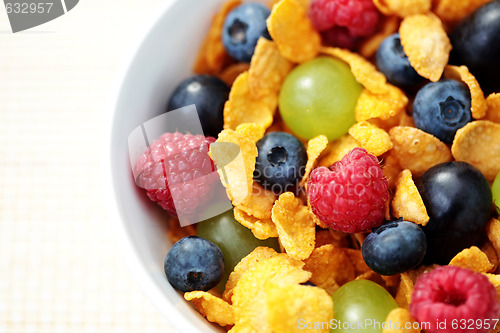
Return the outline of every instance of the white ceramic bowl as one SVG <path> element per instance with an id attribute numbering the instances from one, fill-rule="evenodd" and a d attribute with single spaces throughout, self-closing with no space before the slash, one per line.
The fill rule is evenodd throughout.
<path id="1" fill-rule="evenodd" d="M 125 63 L 118 78 L 112 100 L 113 113 L 106 129 L 108 145 L 105 154 L 105 168 L 106 198 L 111 198 L 106 204 L 110 207 L 111 217 L 116 235 L 131 269 L 142 288 L 173 326 L 180 332 L 217 332 L 216 328 L 210 324 L 172 288 L 166 279 L 163 269 L 163 261 L 171 245 L 166 235 L 165 212 L 155 204 L 149 201 L 144 191 L 136 186 L 133 180 L 128 153 L 128 136 L 137 126 L 163 112 L 171 92 L 184 79 L 191 75 L 193 65 L 212 18 L 225 0 L 166 0 L 167 2 Z"/>

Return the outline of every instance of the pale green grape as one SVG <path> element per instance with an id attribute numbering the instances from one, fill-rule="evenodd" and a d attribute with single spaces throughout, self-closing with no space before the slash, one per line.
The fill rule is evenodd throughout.
<path id="1" fill-rule="evenodd" d="M 282 87 L 279 98 L 279 105 L 280 113 L 285 123 L 295 134 L 304 139 L 309 139 L 321 134 L 326 135 L 329 140 L 334 140 L 345 134 L 355 122 L 355 115 L 354 111 L 357 101 L 362 90 L 362 86 L 356 81 L 348 65 L 341 61 L 330 57 L 319 57 L 296 67 L 287 77 Z"/>
<path id="2" fill-rule="evenodd" d="M 496 207 L 498 213 L 500 214 L 500 172 L 496 177 L 493 183 L 492 188 L 493 201 Z"/>
<path id="3" fill-rule="evenodd" d="M 391 310 L 398 307 L 392 296 L 382 287 L 374 282 L 367 280 L 355 280 L 345 284 L 334 293 L 333 298 L 335 323 L 338 327 L 333 327 L 331 332 L 340 333 L 378 333 L 382 332 L 381 326 L 385 321 L 388 314 Z M 359 324 L 365 324 L 361 327 Z"/>
<path id="4" fill-rule="evenodd" d="M 233 210 L 229 211 L 197 224 L 197 235 L 210 241 L 217 245 L 222 251 L 224 256 L 225 270 L 223 279 L 218 286 L 223 291 L 229 275 L 233 270 L 237 263 L 254 249 L 259 246 L 264 246 L 274 248 L 278 253 L 280 249 L 277 238 L 270 238 L 266 240 L 260 240 L 255 237 L 249 229 L 243 226 L 234 219 Z"/>

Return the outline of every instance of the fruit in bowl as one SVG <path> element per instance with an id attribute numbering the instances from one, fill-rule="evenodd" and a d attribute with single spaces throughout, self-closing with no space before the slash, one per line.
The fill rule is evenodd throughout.
<path id="1" fill-rule="evenodd" d="M 343 313 L 365 321 L 371 309 L 339 296 L 358 289 L 386 303 L 376 321 L 424 326 L 426 320 L 444 321 L 446 311 L 421 314 L 417 292 L 433 287 L 423 272 L 458 266 L 473 277 L 481 276 L 485 291 L 498 286 L 498 238 L 500 222 L 494 209 L 490 184 L 499 171 L 500 97 L 494 93 L 485 97 L 473 70 L 460 63 L 449 65 L 451 44 L 448 33 L 458 20 L 467 18 L 477 8 L 467 8 L 451 17 L 443 1 L 431 11 L 424 3 L 352 1 L 344 8 L 335 0 L 313 1 L 285 0 L 255 4 L 236 1 L 202 3 L 195 17 L 208 23 L 208 34 L 197 31 L 198 40 L 173 38 L 179 45 L 189 47 L 189 55 L 151 42 L 166 23 L 158 23 L 139 51 L 122 86 L 116 106 L 123 123 L 114 127 L 113 142 L 119 149 L 113 150 L 114 186 L 129 250 L 151 296 L 160 305 L 170 310 L 189 332 L 211 330 L 270 332 L 294 332 L 306 327 L 329 332 L 332 320 L 341 318 Z M 498 300 L 490 295 L 487 301 L 497 305 L 486 311 L 470 312 L 465 319 L 483 321 L 470 332 L 483 332 L 498 316 Z M 461 313 L 471 305 L 454 290 L 450 297 L 441 293 L 430 301 Z M 409 84 L 388 76 L 402 71 L 401 64 L 418 74 Z M 162 19 L 175 17 L 188 2 L 175 2 Z M 141 73 L 140 65 L 148 51 L 160 54 Z M 347 49 L 340 41 L 344 28 L 356 39 Z M 132 93 L 139 84 L 155 88 L 136 97 Z M 362 29 L 357 17 L 379 22 Z M 129 170 L 122 166 L 128 151 L 123 145 L 128 134 Z M 326 15 L 318 17 L 318 7 L 330 6 Z M 343 8 L 350 19 L 346 20 L 333 8 Z M 382 50 L 386 37 L 392 38 L 388 49 Z M 212 17 L 200 11 L 209 8 L 216 14 Z M 452 329 L 438 326 L 436 332 Z M 187 73 L 192 63 L 194 74 Z M 160 57 L 169 54 L 168 62 Z M 332 29 L 326 34 L 319 29 Z"/>

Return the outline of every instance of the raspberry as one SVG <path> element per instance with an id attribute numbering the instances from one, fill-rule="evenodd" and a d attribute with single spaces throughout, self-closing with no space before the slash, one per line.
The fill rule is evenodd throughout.
<path id="1" fill-rule="evenodd" d="M 329 38 L 323 39 L 325 43 L 341 47 L 355 43 L 359 37 L 365 37 L 374 33 L 378 23 L 379 17 L 379 13 L 371 0 L 312 0 L 310 7 L 309 14 L 313 24 L 318 31 L 325 32 L 322 36 Z M 346 28 L 346 31 L 334 29 L 340 27 Z M 342 45 L 334 43 L 338 40 L 343 41 Z M 337 38 L 333 36 L 340 33 L 342 35 Z"/>
<path id="2" fill-rule="evenodd" d="M 499 314 L 499 306 L 495 288 L 486 276 L 466 269 L 452 266 L 443 266 L 421 276 L 416 283 L 409 308 L 412 317 L 421 323 L 421 326 L 430 324 L 430 329 L 425 330 L 429 333 L 448 332 L 477 333 L 485 333 L 491 331 Z"/>
<path id="3" fill-rule="evenodd" d="M 210 177 L 215 168 L 208 154 L 210 144 L 215 142 L 215 138 L 200 135 L 182 134 L 177 132 L 164 134 L 152 144 L 148 148 L 138 159 L 134 168 L 134 173 L 137 185 L 147 190 L 147 194 L 151 200 L 155 201 L 172 215 L 177 216 L 178 214 L 191 215 L 204 203 L 210 198 L 214 177 Z"/>
<path id="4" fill-rule="evenodd" d="M 319 219 L 333 229 L 350 233 L 367 231 L 371 228 L 381 225 L 384 219 L 385 207 L 389 196 L 388 191 L 388 180 L 384 177 L 377 158 L 361 148 L 354 148 L 338 162 L 332 165 L 329 169 L 325 167 L 316 168 L 311 174 L 307 189 L 307 195 L 313 211 Z"/>
<path id="5" fill-rule="evenodd" d="M 321 32 L 322 41 L 326 45 L 330 45 L 348 49 L 355 49 L 356 45 L 360 40 L 360 38 L 352 37 L 349 31 L 346 27 L 336 26 L 327 30 Z"/>

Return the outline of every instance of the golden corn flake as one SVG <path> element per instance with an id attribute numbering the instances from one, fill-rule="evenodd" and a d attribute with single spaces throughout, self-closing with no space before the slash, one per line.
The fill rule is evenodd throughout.
<path id="1" fill-rule="evenodd" d="M 488 238 L 495 249 L 498 256 L 499 254 L 500 256 L 500 220 L 493 218 L 487 223 L 486 230 Z"/>
<path id="2" fill-rule="evenodd" d="M 321 166 L 329 167 L 335 163 L 335 162 L 339 161 L 352 149 L 360 146 L 359 142 L 350 135 L 348 134 L 343 136 L 330 143 L 325 150 L 325 151 L 318 164 Z"/>
<path id="3" fill-rule="evenodd" d="M 308 332 L 322 332 L 326 333 L 330 332 L 329 322 L 333 319 L 333 301 L 330 295 L 324 290 L 320 288 L 312 286 L 296 285 L 288 285 L 273 281 L 269 281 L 265 286 L 267 295 L 267 317 L 273 332 L 301 333 L 305 329 L 297 323 L 304 322 L 313 325 L 311 329 L 307 329 Z"/>
<path id="4" fill-rule="evenodd" d="M 290 256 L 295 259 L 302 260 L 308 258 L 314 249 L 315 241 L 315 223 L 307 206 L 304 205 L 300 199 L 296 198 L 292 192 L 286 192 L 281 194 L 272 209 L 272 220 L 276 226 L 280 242 Z"/>
<path id="5" fill-rule="evenodd" d="M 287 59 L 295 63 L 301 63 L 315 58 L 321 45 L 321 38 L 319 34 L 315 29 L 307 14 L 307 10 L 299 0 L 283 0 L 276 4 L 273 8 L 270 15 L 267 20 L 268 30 L 273 40 L 276 44 L 281 54 Z"/>
<path id="6" fill-rule="evenodd" d="M 284 80 L 293 67 L 293 63 L 282 56 L 274 42 L 270 41 L 263 37 L 261 37 L 257 43 L 254 54 L 252 57 L 249 72 L 249 81 L 250 91 L 254 97 L 258 98 L 266 95 L 278 93 Z"/>
<path id="7" fill-rule="evenodd" d="M 307 180 L 316 162 L 320 155 L 326 148 L 328 144 L 328 140 L 326 136 L 320 135 L 309 140 L 307 146 L 307 152 L 308 160 L 306 165 L 305 172 L 299 184 L 299 188 L 303 186 Z"/>
<path id="8" fill-rule="evenodd" d="M 473 119 L 479 119 L 483 118 L 486 114 L 487 110 L 487 105 L 486 100 L 479 84 L 474 76 L 470 72 L 466 66 L 459 66 L 447 65 L 444 72 L 444 76 L 448 78 L 457 80 L 462 82 L 468 86 L 470 92 L 471 98 L 471 111 Z"/>
<path id="9" fill-rule="evenodd" d="M 382 73 L 378 71 L 374 65 L 360 55 L 344 49 L 333 47 L 321 47 L 321 53 L 335 57 L 343 61 L 349 65 L 352 73 L 356 80 L 373 94 L 383 94 L 387 92 L 388 86 L 386 78 Z"/>
<path id="10" fill-rule="evenodd" d="M 397 15 L 401 17 L 405 17 L 411 15 L 419 14 L 423 14 L 429 11 L 431 7 L 431 0 L 373 0 L 374 3 L 378 10 L 385 15 Z"/>
<path id="11" fill-rule="evenodd" d="M 257 183 L 255 181 L 253 184 L 253 190 L 252 194 L 245 199 L 241 204 L 237 206 L 239 209 L 248 214 L 262 220 L 271 218 L 271 211 L 276 200 L 276 195 L 272 192 L 265 189 Z"/>
<path id="12" fill-rule="evenodd" d="M 384 120 L 380 118 L 373 118 L 366 120 L 368 122 L 382 129 L 387 132 L 388 131 L 393 127 L 395 126 L 399 126 L 401 121 L 402 115 L 405 113 L 402 109 L 401 111 L 390 117 Z"/>
<path id="13" fill-rule="evenodd" d="M 499 259 L 497 253 L 495 249 L 490 241 L 486 241 L 481 247 L 480 250 L 485 253 L 489 261 L 493 266 L 492 271 L 494 272 L 497 268 L 499 264 Z"/>
<path id="14" fill-rule="evenodd" d="M 327 244 L 332 244 L 337 247 L 349 247 L 349 241 L 346 234 L 342 232 L 331 229 L 322 229 L 317 231 L 316 232 L 315 243 L 315 247 L 320 247 Z"/>
<path id="15" fill-rule="evenodd" d="M 271 218 L 265 219 L 260 219 L 256 217 L 245 212 L 237 206 L 233 208 L 235 220 L 252 231 L 253 235 L 257 238 L 262 240 L 271 237 L 278 237 L 276 227 Z"/>
<path id="16" fill-rule="evenodd" d="M 250 64 L 246 63 L 236 63 L 231 65 L 230 65 L 224 69 L 221 73 L 217 75 L 220 79 L 226 83 L 229 87 L 231 87 L 238 76 L 243 73 L 249 70 L 250 66 Z"/>
<path id="17" fill-rule="evenodd" d="M 385 283 L 385 282 L 381 275 L 371 270 L 360 275 L 356 276 L 355 280 L 369 280 L 378 284 L 384 287 Z"/>
<path id="18" fill-rule="evenodd" d="M 402 169 L 397 158 L 396 158 L 394 153 L 392 151 L 384 158 L 383 162 L 382 169 L 384 175 L 389 182 L 389 187 L 392 188 L 394 187 L 398 178 L 398 175 Z"/>
<path id="19" fill-rule="evenodd" d="M 329 229 L 328 225 L 327 225 L 323 222 L 316 216 L 312 210 L 309 200 L 307 200 L 307 206 L 309 210 L 310 214 L 310 215 L 315 223 L 315 224 L 324 229 Z"/>
<path id="20" fill-rule="evenodd" d="M 416 127 L 414 122 L 413 118 L 406 113 L 407 112 L 402 112 L 401 115 L 400 119 L 399 126 Z"/>
<path id="21" fill-rule="evenodd" d="M 278 94 L 275 93 L 259 97 L 255 97 L 250 93 L 249 80 L 249 76 L 248 72 L 244 72 L 237 77 L 230 91 L 229 98 L 224 107 L 224 129 L 234 129 L 238 126 L 244 123 L 254 123 L 260 125 L 266 129 L 272 124 L 274 114 L 278 104 Z"/>
<path id="22" fill-rule="evenodd" d="M 390 220 L 391 218 L 391 208 L 392 197 L 391 199 L 392 193 L 389 193 L 389 201 L 388 199 L 385 203 L 385 208 L 384 217 L 386 220 Z"/>
<path id="23" fill-rule="evenodd" d="M 397 291 L 395 299 L 399 307 L 403 308 L 408 309 L 409 305 L 411 301 L 411 297 L 414 289 L 414 284 L 412 280 L 410 278 L 407 273 L 402 273 L 400 277 L 400 284 Z"/>
<path id="24" fill-rule="evenodd" d="M 190 292 L 185 292 L 184 297 L 187 301 L 191 301 L 201 314 L 206 317 L 208 321 L 217 323 L 221 326 L 234 325 L 235 321 L 233 307 L 228 303 L 222 299 L 215 296 L 207 292 L 201 291 L 194 291 Z"/>
<path id="25" fill-rule="evenodd" d="M 478 168 L 488 181 L 492 182 L 497 174 L 500 172 L 500 124 L 487 121 L 480 120 L 471 122 L 466 125 L 457 131 L 452 146 L 451 150 L 454 158 L 459 161 L 464 161 L 469 163 Z"/>
<path id="26" fill-rule="evenodd" d="M 367 236 L 367 234 L 365 233 L 351 233 L 353 234 L 349 234 L 349 235 L 352 239 L 355 248 L 361 248 L 362 245 Z"/>
<path id="27" fill-rule="evenodd" d="M 399 30 L 401 43 L 410 63 L 417 73 L 433 82 L 438 81 L 442 76 L 444 69 L 448 62 L 451 44 L 446 32 L 440 20 L 432 13 L 408 16 L 401 23 Z"/>
<path id="28" fill-rule="evenodd" d="M 355 270 L 355 275 L 357 276 L 365 273 L 371 271 L 371 270 L 366 264 L 362 256 L 362 253 L 360 249 L 356 249 L 346 248 L 344 249 L 343 249 L 346 254 L 351 262 Z"/>
<path id="29" fill-rule="evenodd" d="M 393 201 L 392 202 L 393 215 L 397 218 L 401 217 L 405 220 L 414 222 L 420 225 L 424 226 L 428 223 L 429 219 L 426 208 L 415 184 L 413 181 L 411 171 L 406 169 L 400 173 L 396 184 L 396 188 Z"/>
<path id="30" fill-rule="evenodd" d="M 459 1 L 453 0 L 435 0 L 434 3 L 434 8 L 433 10 L 436 15 L 441 18 L 442 21 L 451 25 L 457 23 L 471 14 L 477 9 L 484 4 L 492 0 L 463 0 Z"/>
<path id="31" fill-rule="evenodd" d="M 232 61 L 227 53 L 223 44 L 222 37 L 223 27 L 226 16 L 236 7 L 240 5 L 243 1 L 239 0 L 230 0 L 224 4 L 220 11 L 213 18 L 209 31 L 200 51 L 197 59 L 195 63 L 194 72 L 201 74 L 210 74 L 214 75 L 219 73 L 222 69 Z"/>
<path id="32" fill-rule="evenodd" d="M 463 250 L 454 256 L 448 265 L 455 266 L 465 268 L 472 270 L 476 272 L 485 273 L 490 272 L 494 267 L 489 261 L 487 255 L 483 252 L 476 246 L 471 247 Z"/>
<path id="33" fill-rule="evenodd" d="M 248 270 L 257 264 L 257 263 L 275 256 L 279 254 L 274 249 L 267 247 L 257 247 L 237 264 L 234 269 L 229 276 L 222 297 L 225 301 L 230 302 L 233 294 L 234 288 L 237 284 L 243 274 Z"/>
<path id="34" fill-rule="evenodd" d="M 486 98 L 487 106 L 487 113 L 485 119 L 496 123 L 500 123 L 500 93 L 492 93 Z"/>
<path id="35" fill-rule="evenodd" d="M 493 285 L 495 287 L 497 294 L 497 298 L 500 303 L 500 275 L 494 274 L 485 273 L 484 275 L 486 276 Z"/>
<path id="36" fill-rule="evenodd" d="M 167 235 L 168 239 L 172 241 L 172 243 L 174 243 L 183 238 L 189 236 L 196 235 L 196 230 L 194 226 L 194 225 L 181 226 L 179 220 L 175 218 L 171 217 L 167 217 Z"/>
<path id="37" fill-rule="evenodd" d="M 257 148 L 255 142 L 250 138 L 246 137 L 235 131 L 227 128 L 220 133 L 217 140 L 210 147 L 210 155 L 218 170 L 222 183 L 226 188 L 229 197 L 235 206 L 244 201 L 248 195 L 252 194 L 253 174 L 255 167 L 255 161 L 258 154 Z"/>
<path id="38" fill-rule="evenodd" d="M 268 7 L 272 9 L 275 5 L 281 1 L 282 0 L 269 0 L 267 4 Z"/>
<path id="39" fill-rule="evenodd" d="M 371 58 L 375 54 L 383 40 L 394 33 L 398 31 L 400 20 L 397 16 L 384 16 L 380 23 L 381 27 L 378 32 L 362 41 L 359 49 L 359 53 L 366 58 Z"/>
<path id="40" fill-rule="evenodd" d="M 386 84 L 386 93 L 373 93 L 366 89 L 362 91 L 358 99 L 355 109 L 355 113 L 356 121 L 360 122 L 371 119 L 379 118 L 385 121 L 398 116 L 405 111 L 404 110 L 408 103 L 408 98 L 400 89 L 392 85 Z"/>
<path id="41" fill-rule="evenodd" d="M 382 333 L 419 333 L 421 332 L 419 323 L 414 320 L 411 316 L 409 311 L 404 308 L 397 308 L 390 311 L 386 318 L 385 323 L 393 323 L 387 328 L 383 328 Z"/>
<path id="42" fill-rule="evenodd" d="M 306 10 L 308 10 L 310 3 L 311 0 L 295 0 Z M 275 5 L 281 1 L 282 0 L 270 0 L 268 3 L 268 7 L 271 8 L 275 7 L 273 6 Z"/>
<path id="43" fill-rule="evenodd" d="M 232 302 L 234 309 L 236 331 L 244 328 L 247 332 L 272 332 L 272 328 L 267 318 L 267 292 L 265 286 L 270 281 L 278 282 L 287 285 L 296 285 L 307 281 L 312 274 L 302 269 L 304 263 L 300 261 L 292 259 L 286 254 L 279 254 L 271 258 L 266 259 L 257 263 L 242 275 L 233 291 Z"/>
<path id="44" fill-rule="evenodd" d="M 326 290 L 329 294 L 333 294 L 340 286 L 354 279 L 356 275 L 356 271 L 354 266 L 345 251 L 341 248 L 336 247 L 331 244 L 328 244 L 314 249 L 311 255 L 304 261 L 305 263 L 304 269 L 312 273 L 311 280 L 314 284 Z"/>
<path id="45" fill-rule="evenodd" d="M 405 169 L 409 169 L 414 175 L 419 176 L 431 167 L 440 163 L 451 161 L 452 157 L 450 150 L 446 145 L 434 136 L 416 128 L 410 127 L 397 126 L 388 131 L 394 146 L 391 152 L 397 159 L 401 167 Z"/>
<path id="46" fill-rule="evenodd" d="M 419 277 L 424 274 L 432 271 L 440 266 L 436 264 L 435 264 L 427 266 L 423 265 L 422 265 L 414 269 L 412 269 L 405 273 L 409 277 L 413 284 L 415 284 Z"/>
<path id="47" fill-rule="evenodd" d="M 396 274 L 396 275 L 387 276 L 383 275 L 381 275 L 381 277 L 384 281 L 387 288 L 390 288 L 398 286 L 400 282 L 400 274 Z"/>
<path id="48" fill-rule="evenodd" d="M 235 131 L 241 136 L 250 140 L 255 143 L 256 143 L 264 136 L 265 132 L 265 128 L 255 123 L 245 123 L 238 126 L 237 126 Z"/>
<path id="49" fill-rule="evenodd" d="M 380 128 L 366 121 L 365 121 L 354 124 L 349 130 L 348 133 L 360 143 L 361 147 L 365 149 L 372 154 L 376 156 L 380 156 L 389 150 L 392 149 L 393 145 L 391 140 L 387 132 Z"/>

